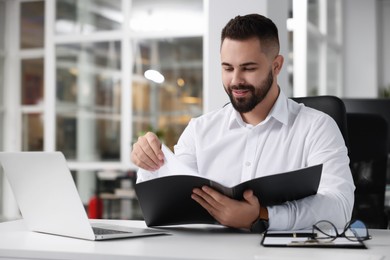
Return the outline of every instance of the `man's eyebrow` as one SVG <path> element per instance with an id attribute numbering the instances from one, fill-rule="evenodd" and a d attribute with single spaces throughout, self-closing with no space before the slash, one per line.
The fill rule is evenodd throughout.
<path id="1" fill-rule="evenodd" d="M 241 64 L 240 63 L 240 67 L 250 66 L 254 65 L 258 65 L 258 63 L 254 62 L 249 62 Z"/>
<path id="2" fill-rule="evenodd" d="M 255 62 L 247 62 L 242 64 L 238 65 L 241 67 L 243 67 L 257 65 L 259 64 Z M 222 62 L 221 65 L 224 66 L 232 66 L 232 65 L 226 62 Z"/>

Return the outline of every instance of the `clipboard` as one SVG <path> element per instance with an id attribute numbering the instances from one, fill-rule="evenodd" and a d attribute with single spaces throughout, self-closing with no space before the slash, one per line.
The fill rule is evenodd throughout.
<path id="1" fill-rule="evenodd" d="M 312 238 L 312 232 L 298 231 L 300 232 L 268 232 L 264 233 L 261 241 L 261 245 L 265 247 L 278 247 L 317 248 L 340 248 L 363 249 L 367 249 L 367 248 L 363 241 L 351 241 L 344 237 L 339 237 L 334 240 L 330 242 L 325 242 L 318 240 Z"/>

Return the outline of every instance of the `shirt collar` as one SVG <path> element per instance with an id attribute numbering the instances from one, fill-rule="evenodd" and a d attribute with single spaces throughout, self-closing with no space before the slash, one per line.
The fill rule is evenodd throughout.
<path id="1" fill-rule="evenodd" d="M 289 124 L 288 123 L 289 114 L 288 105 L 288 99 L 285 95 L 283 91 L 280 89 L 279 95 L 275 103 L 268 116 L 266 117 L 272 117 L 274 118 L 285 125 Z"/>
<path id="2" fill-rule="evenodd" d="M 272 118 L 273 118 L 282 123 L 286 125 L 288 124 L 288 109 L 287 102 L 288 102 L 287 98 L 281 88 L 277 99 L 274 105 L 270 111 L 268 115 L 264 121 L 259 124 L 266 122 Z M 238 112 L 233 108 L 231 104 L 229 104 L 229 106 L 232 111 L 229 119 L 228 128 L 232 129 L 240 127 L 247 127 L 247 125 L 243 120 L 239 112 Z"/>

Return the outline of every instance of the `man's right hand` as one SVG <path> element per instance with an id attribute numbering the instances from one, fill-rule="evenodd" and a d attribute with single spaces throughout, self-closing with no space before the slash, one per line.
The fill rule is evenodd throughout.
<path id="1" fill-rule="evenodd" d="M 146 170 L 151 171 L 155 171 L 159 169 L 163 165 L 164 161 L 164 157 L 163 153 L 161 149 L 161 143 L 157 136 L 151 132 L 147 132 L 144 136 L 140 136 L 137 141 L 133 146 L 131 157 L 132 162 L 139 167 Z"/>

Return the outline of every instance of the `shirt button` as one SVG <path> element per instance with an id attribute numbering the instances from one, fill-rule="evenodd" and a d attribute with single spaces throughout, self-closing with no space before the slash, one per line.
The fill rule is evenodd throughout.
<path id="1" fill-rule="evenodd" d="M 245 165 L 246 166 L 248 167 L 252 164 L 250 162 L 246 162 Z"/>

